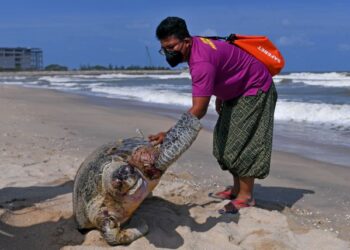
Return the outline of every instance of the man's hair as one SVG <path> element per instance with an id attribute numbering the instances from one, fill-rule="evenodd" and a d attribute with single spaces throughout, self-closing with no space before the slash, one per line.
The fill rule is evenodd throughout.
<path id="1" fill-rule="evenodd" d="M 182 18 L 176 17 L 167 17 L 159 24 L 156 30 L 156 35 L 158 39 L 158 40 L 162 40 L 172 35 L 181 40 L 190 36 L 189 31 L 188 33 L 186 22 Z"/>

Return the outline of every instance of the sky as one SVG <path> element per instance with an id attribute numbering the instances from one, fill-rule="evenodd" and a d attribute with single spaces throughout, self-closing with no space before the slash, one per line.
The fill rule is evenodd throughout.
<path id="1" fill-rule="evenodd" d="M 44 55 L 44 65 L 53 64 L 60 64 L 73 68 L 77 68 L 82 65 L 106 65 L 127 66 L 131 65 L 150 66 L 167 66 L 164 57 L 158 53 L 160 46 L 155 36 L 155 29 L 160 22 L 168 16 L 177 16 L 185 19 L 191 35 L 216 35 L 225 36 L 232 33 L 256 35 L 266 35 L 278 46 L 286 61 L 284 72 L 307 71 L 350 71 L 350 0 L 305 0 L 283 1 L 279 0 L 263 1 L 259 0 L 239 1 L 204 0 L 198 1 L 178 0 L 174 1 L 142 0 L 24 0 L 0 0 L 0 47 L 37 47 L 43 49 Z M 146 56 L 148 48 L 150 57 Z"/>

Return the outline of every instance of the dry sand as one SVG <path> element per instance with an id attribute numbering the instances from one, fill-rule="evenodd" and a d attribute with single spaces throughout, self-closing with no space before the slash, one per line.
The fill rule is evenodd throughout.
<path id="1" fill-rule="evenodd" d="M 219 216 L 217 210 L 225 204 L 206 197 L 208 192 L 217 190 L 232 180 L 227 173 L 220 171 L 211 154 L 211 133 L 203 130 L 193 146 L 180 160 L 171 167 L 151 197 L 145 201 L 133 218 L 143 217 L 150 226 L 150 233 L 129 245 L 128 249 L 312 249 L 350 249 L 349 242 L 345 241 L 349 238 L 349 196 L 346 192 L 349 188 L 349 169 L 305 159 L 289 154 L 274 152 L 271 175 L 266 179 L 257 183 L 256 188 L 257 208 L 242 209 L 238 215 Z M 79 165 L 90 152 L 100 145 L 116 138 L 135 136 L 135 128 L 141 128 L 145 134 L 154 133 L 172 126 L 174 120 L 158 116 L 156 112 L 146 108 L 132 106 L 125 102 L 110 100 L 96 100 L 92 102 L 83 97 L 52 91 L 5 86 L 0 85 L 0 151 L 1 157 L 0 172 L 0 249 L 96 249 L 109 247 L 95 230 L 83 235 L 76 230 L 72 213 L 71 195 L 74 176 Z M 124 249 L 120 246 L 115 249 Z"/>

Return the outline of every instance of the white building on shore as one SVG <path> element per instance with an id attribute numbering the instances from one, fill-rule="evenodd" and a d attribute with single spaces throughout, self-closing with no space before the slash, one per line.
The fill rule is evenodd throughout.
<path id="1" fill-rule="evenodd" d="M 41 49 L 37 48 L 33 48 L 13 47 L 15 48 L 7 47 L 0 47 L 0 70 L 41 70 L 43 67 L 43 53 Z"/>

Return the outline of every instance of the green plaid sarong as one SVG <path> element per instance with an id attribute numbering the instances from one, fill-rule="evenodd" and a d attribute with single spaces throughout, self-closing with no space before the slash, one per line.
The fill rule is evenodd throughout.
<path id="1" fill-rule="evenodd" d="M 277 93 L 273 82 L 267 94 L 261 91 L 255 96 L 243 96 L 223 103 L 223 106 L 214 130 L 213 147 L 213 153 L 217 160 L 220 166 L 224 170 L 229 170 L 234 176 L 241 177 L 252 177 L 262 179 L 269 175 L 271 157 L 272 145 L 274 114 L 275 107 L 277 99 Z"/>

